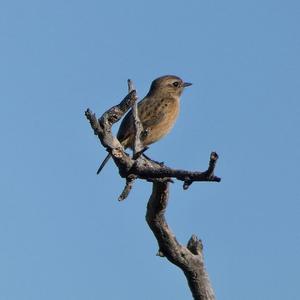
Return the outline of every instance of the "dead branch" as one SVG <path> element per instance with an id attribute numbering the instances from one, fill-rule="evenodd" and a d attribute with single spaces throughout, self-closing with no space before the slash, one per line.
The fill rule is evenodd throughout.
<path id="1" fill-rule="evenodd" d="M 211 285 L 209 279 L 204 263 L 202 242 L 193 234 L 189 241 L 187 247 L 185 247 L 179 244 L 167 223 L 165 217 L 165 213 L 168 203 L 169 183 L 163 182 L 155 182 L 153 185 L 152 193 L 147 206 L 146 220 L 148 224 L 155 236 L 158 242 L 160 256 L 164 256 L 171 262 L 179 267 L 184 272 L 194 299 L 199 300 L 211 300 L 215 299 L 214 293 Z"/>
<path id="2" fill-rule="evenodd" d="M 84 114 L 89 121 L 95 135 L 97 135 L 101 143 L 112 156 L 119 170 L 120 176 L 126 179 L 126 185 L 118 200 L 124 200 L 128 195 L 136 179 L 143 179 L 153 183 L 153 190 L 147 206 L 147 210 L 146 219 L 158 242 L 159 248 L 158 252 L 160 256 L 164 256 L 171 262 L 179 267 L 184 273 L 186 277 L 194 299 L 199 300 L 211 300 L 215 299 L 214 293 L 209 280 L 204 264 L 202 243 L 194 234 L 190 239 L 186 247 L 179 244 L 166 222 L 164 214 L 168 203 L 169 183 L 174 178 L 183 182 L 183 188 L 186 189 L 194 182 L 199 181 L 204 181 L 221 182 L 220 178 L 214 175 L 214 171 L 218 157 L 217 153 L 211 152 L 208 169 L 203 172 L 174 169 L 154 161 L 141 154 L 146 150 L 140 141 L 140 137 L 143 132 L 143 128 L 138 116 L 136 91 L 134 90 L 132 81 L 128 80 L 128 87 L 129 93 L 118 105 L 114 106 L 104 113 L 98 120 L 94 114 L 88 108 Z M 132 158 L 126 153 L 117 138 L 112 135 L 111 126 L 121 119 L 128 110 L 133 107 L 136 133 Z"/>

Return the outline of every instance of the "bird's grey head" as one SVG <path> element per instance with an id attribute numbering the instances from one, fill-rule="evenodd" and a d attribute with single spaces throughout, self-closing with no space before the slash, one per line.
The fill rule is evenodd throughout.
<path id="1" fill-rule="evenodd" d="M 153 81 L 151 85 L 150 90 L 148 95 L 154 96 L 156 95 L 164 97 L 179 97 L 184 89 L 186 87 L 191 85 L 191 83 L 185 82 L 180 78 L 177 76 L 171 75 L 167 75 L 158 78 Z"/>

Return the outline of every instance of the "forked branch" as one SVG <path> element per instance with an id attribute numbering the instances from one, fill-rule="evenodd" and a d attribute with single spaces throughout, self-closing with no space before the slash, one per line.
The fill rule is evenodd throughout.
<path id="1" fill-rule="evenodd" d="M 140 137 L 143 132 L 142 125 L 138 117 L 137 102 L 136 92 L 133 87 L 133 84 L 129 79 L 128 86 L 129 93 L 118 105 L 114 106 L 104 113 L 98 120 L 94 114 L 87 108 L 85 114 L 90 123 L 95 135 L 97 135 L 101 143 L 112 156 L 119 170 L 120 176 L 126 179 L 126 185 L 118 200 L 124 200 L 128 195 L 136 179 L 143 179 L 153 183 L 153 190 L 147 206 L 147 210 L 146 219 L 158 242 L 159 248 L 159 255 L 164 256 L 171 262 L 179 267 L 184 273 L 186 277 L 194 299 L 199 300 L 214 300 L 215 298 L 204 264 L 202 243 L 194 234 L 190 239 L 186 247 L 179 244 L 174 235 L 169 228 L 164 215 L 168 204 L 169 182 L 172 182 L 172 178 L 183 181 L 183 188 L 186 189 L 195 181 L 205 181 L 220 182 L 220 178 L 214 175 L 214 171 L 218 157 L 217 153 L 211 152 L 208 169 L 203 172 L 174 169 L 146 158 L 142 153 L 146 150 L 140 141 Z M 133 153 L 133 158 L 126 153 L 117 138 L 112 135 L 111 127 L 115 123 L 120 120 L 127 111 L 132 107 L 135 123 L 135 128 L 136 132 Z"/>

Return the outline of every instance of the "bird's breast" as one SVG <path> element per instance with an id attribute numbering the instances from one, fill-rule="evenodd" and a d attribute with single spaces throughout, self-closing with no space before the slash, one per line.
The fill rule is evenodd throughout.
<path id="1" fill-rule="evenodd" d="M 180 107 L 178 98 L 161 98 L 163 99 L 147 100 L 143 101 L 139 106 L 139 116 L 144 128 L 147 133 L 143 141 L 144 145 L 148 145 L 153 143 L 157 141 L 163 137 L 168 134 L 174 125 L 179 113 L 179 109 Z"/>

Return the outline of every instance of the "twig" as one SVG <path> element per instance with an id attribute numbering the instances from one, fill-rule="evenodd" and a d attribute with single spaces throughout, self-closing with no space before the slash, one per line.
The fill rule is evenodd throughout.
<path id="1" fill-rule="evenodd" d="M 143 126 L 139 118 L 137 105 L 137 101 L 133 104 L 132 112 L 134 120 L 135 135 L 133 151 L 133 155 L 134 159 L 138 157 L 143 151 L 143 145 L 140 139 L 141 135 L 143 131 Z M 132 81 L 129 78 L 128 81 L 128 91 L 130 92 L 134 89 L 134 85 Z"/>
<path id="2" fill-rule="evenodd" d="M 132 188 L 134 181 L 136 178 L 137 177 L 133 175 L 126 177 L 126 184 L 121 194 L 118 199 L 120 201 L 121 201 L 125 200 L 128 196 Z"/>
<path id="3" fill-rule="evenodd" d="M 98 120 L 93 112 L 89 109 L 86 110 L 85 115 L 89 121 L 95 135 L 97 135 L 101 143 L 107 150 L 112 156 L 112 157 L 117 164 L 119 168 L 120 175 L 125 178 L 129 175 L 128 170 L 133 164 L 133 160 L 125 153 L 123 148 L 117 138 L 112 135 L 111 127 L 115 123 L 120 120 L 125 113 L 131 108 L 137 99 L 136 92 L 135 90 L 132 90 L 118 105 L 114 106 L 104 113 Z"/>

